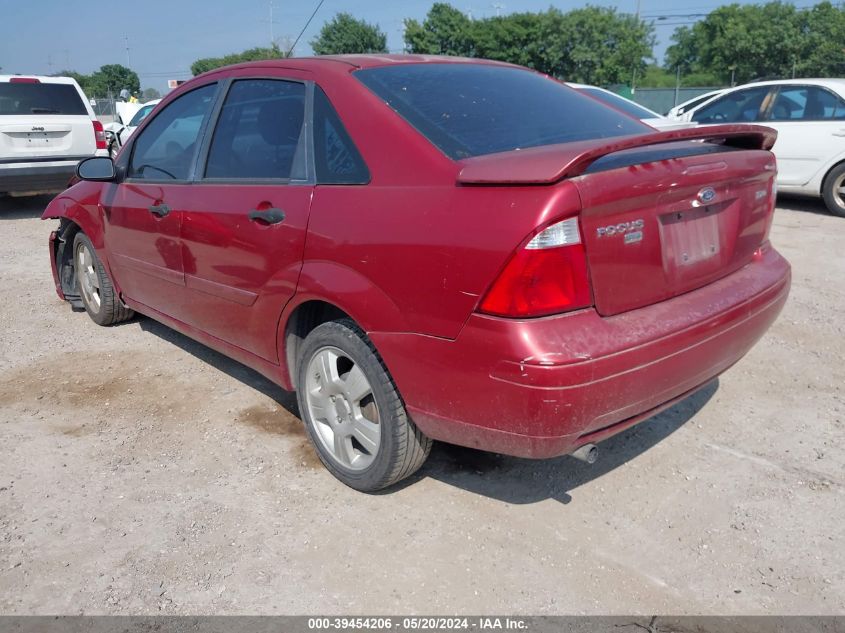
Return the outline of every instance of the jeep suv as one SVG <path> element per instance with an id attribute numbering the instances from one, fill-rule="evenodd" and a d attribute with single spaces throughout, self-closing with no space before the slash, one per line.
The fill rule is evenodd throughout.
<path id="1" fill-rule="evenodd" d="M 48 193 L 65 190 L 79 160 L 97 155 L 108 155 L 102 123 L 97 120 L 85 95 L 75 80 L 67 77 L 45 77 L 0 75 L 0 194 Z"/>

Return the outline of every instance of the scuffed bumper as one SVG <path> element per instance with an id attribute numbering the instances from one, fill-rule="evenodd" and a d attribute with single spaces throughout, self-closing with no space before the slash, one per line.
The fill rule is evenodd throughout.
<path id="1" fill-rule="evenodd" d="M 768 245 L 760 256 L 740 270 L 710 285 L 654 305 L 604 319 L 591 309 L 553 317 L 519 321 L 473 314 L 455 341 L 411 334 L 370 333 L 404 397 L 410 415 L 421 430 L 434 439 L 517 456 L 544 458 L 566 453 L 585 443 L 603 439 L 649 417 L 700 388 L 744 356 L 776 319 L 787 299 L 791 278 L 789 264 Z"/>

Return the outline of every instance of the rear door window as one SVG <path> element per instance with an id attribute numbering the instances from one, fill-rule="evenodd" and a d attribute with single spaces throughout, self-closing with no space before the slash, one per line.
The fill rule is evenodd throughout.
<path id="1" fill-rule="evenodd" d="M 216 125 L 208 156 L 204 177 L 218 179 L 304 179 L 303 128 L 305 105 L 305 85 L 297 82 L 266 79 L 237 80 L 231 86 Z"/>
<path id="2" fill-rule="evenodd" d="M 443 152 L 454 159 L 552 144 L 647 133 L 654 130 L 636 119 L 543 75 L 528 70 L 490 64 L 471 63 L 410 63 L 359 70 L 354 73 L 356 77 Z"/>
<path id="3" fill-rule="evenodd" d="M 790 86 L 781 88 L 774 100 L 769 117 L 770 121 L 806 121 L 840 119 L 845 118 L 845 102 L 827 90 L 820 87 L 810 86 Z"/>
<path id="4" fill-rule="evenodd" d="M 318 184 L 366 184 L 370 178 L 369 171 L 359 152 L 325 93 L 317 85 L 314 97 L 314 132 L 316 175 Z"/>
<path id="5" fill-rule="evenodd" d="M 732 92 L 716 99 L 694 113 L 692 120 L 701 123 L 715 123 L 751 122 L 761 120 L 760 111 L 766 97 L 772 89 L 768 86 L 763 86 Z"/>
<path id="6" fill-rule="evenodd" d="M 170 103 L 149 122 L 141 131 L 135 143 L 128 173 L 129 177 L 152 180 L 188 180 L 201 127 L 205 118 L 208 114 L 217 88 L 217 84 L 209 84 L 182 95 Z"/>
<path id="7" fill-rule="evenodd" d="M 79 93 L 74 85 L 70 84 L 38 83 L 0 82 L 0 115 L 88 115 L 86 107 Z"/>

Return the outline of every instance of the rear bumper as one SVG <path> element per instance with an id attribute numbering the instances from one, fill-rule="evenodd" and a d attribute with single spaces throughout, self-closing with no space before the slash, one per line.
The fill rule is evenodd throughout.
<path id="1" fill-rule="evenodd" d="M 0 164 L 0 192 L 9 193 L 36 192 L 60 192 L 67 188 L 70 178 L 74 175 L 78 160 L 58 161 L 41 164 L 37 163 L 22 163 Z"/>
<path id="2" fill-rule="evenodd" d="M 740 270 L 696 291 L 647 307 L 603 319 L 592 309 L 553 317 L 519 321 L 473 314 L 455 341 L 410 334 L 370 334 L 393 375 L 417 426 L 433 439 L 519 456 L 541 458 L 567 453 L 585 443 L 606 438 L 650 416 L 701 387 L 739 360 L 762 336 L 780 312 L 789 294 L 790 265 L 770 246 L 760 256 Z"/>

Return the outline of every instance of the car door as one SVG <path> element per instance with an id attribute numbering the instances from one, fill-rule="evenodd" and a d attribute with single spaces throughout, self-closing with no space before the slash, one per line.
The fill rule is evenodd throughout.
<path id="1" fill-rule="evenodd" d="M 779 183 L 783 185 L 799 186 L 807 183 L 827 164 L 836 156 L 845 154 L 845 100 L 824 87 L 809 85 L 781 85 L 765 117 L 764 124 L 778 130 L 778 138 L 773 149 L 778 161 Z"/>
<path id="2" fill-rule="evenodd" d="M 185 201 L 190 200 L 191 178 L 202 129 L 210 114 L 218 84 L 212 82 L 184 94 L 171 102 L 140 131 L 131 148 L 131 154 L 125 165 L 125 177 L 118 183 L 106 189 L 101 199 L 106 221 L 106 250 L 109 263 L 124 296 L 166 315 L 178 317 L 184 297 L 184 271 L 180 241 L 180 229 Z"/>
<path id="3" fill-rule="evenodd" d="M 186 297 L 183 320 L 220 339 L 273 362 L 277 360 L 276 328 L 282 309 L 294 293 L 302 261 L 309 210 L 314 187 L 307 158 L 306 96 L 310 88 L 305 82 L 285 79 L 243 77 L 230 81 L 200 161 L 193 195 L 186 199 L 181 234 L 184 256 Z"/>

